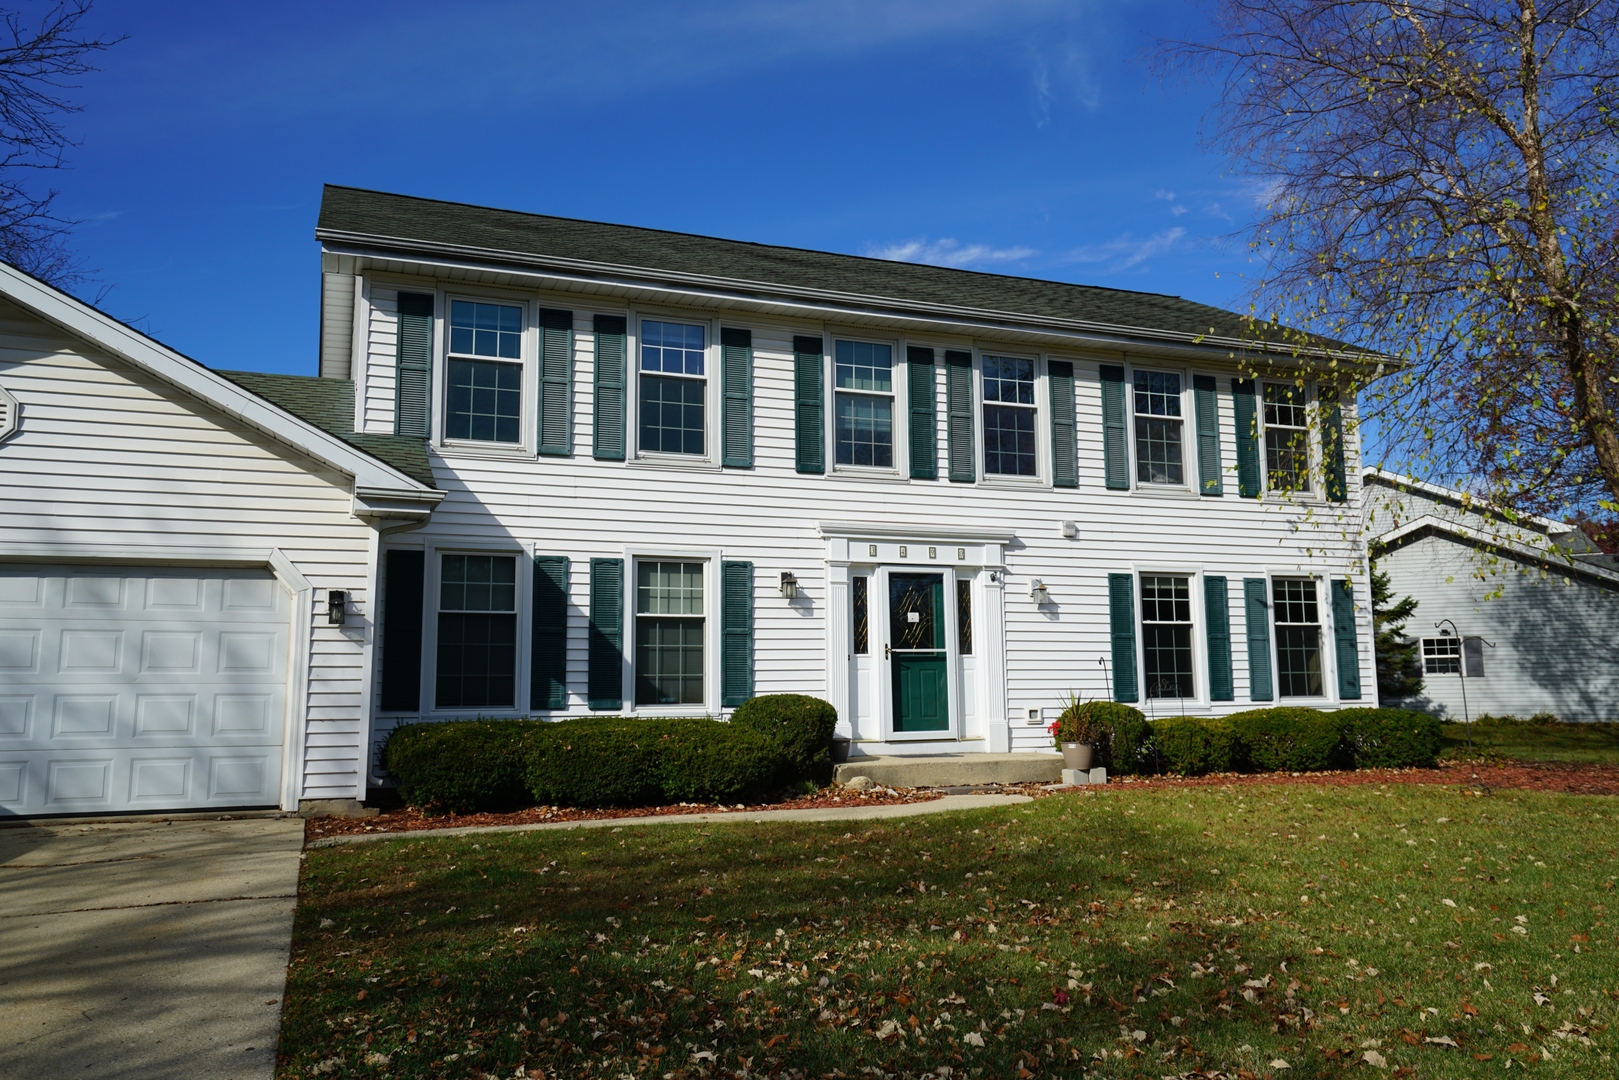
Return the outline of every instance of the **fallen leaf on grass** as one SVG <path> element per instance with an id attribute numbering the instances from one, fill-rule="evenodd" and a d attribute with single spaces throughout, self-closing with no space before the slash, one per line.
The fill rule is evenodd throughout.
<path id="1" fill-rule="evenodd" d="M 1442 1035 L 1436 1037 L 1430 1036 L 1422 1040 L 1426 1043 L 1446 1046 L 1454 1048 L 1458 1047 L 1457 1042 L 1449 1036 Z"/>
<path id="2" fill-rule="evenodd" d="M 1279 1070 L 1290 1069 L 1292 1065 L 1284 1059 L 1278 1058 L 1270 1061 L 1270 1067 Z"/>
<path id="3" fill-rule="evenodd" d="M 968 1045 L 981 1048 L 986 1046 L 982 1035 L 977 1032 L 968 1032 L 963 1037 L 963 1042 Z"/>
<path id="4" fill-rule="evenodd" d="M 1375 1050 L 1364 1050 L 1361 1056 L 1363 1061 L 1367 1064 L 1380 1069 L 1385 1068 L 1387 1064 L 1386 1060 L 1382 1054 Z"/>

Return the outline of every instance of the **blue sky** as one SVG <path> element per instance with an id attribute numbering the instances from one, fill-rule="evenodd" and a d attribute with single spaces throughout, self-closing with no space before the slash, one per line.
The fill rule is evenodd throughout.
<path id="1" fill-rule="evenodd" d="M 1258 193 L 1197 139 L 1211 89 L 1153 75 L 1141 57 L 1155 36 L 1197 35 L 1203 28 L 1197 9 L 1184 3 L 1090 3 L 1076 0 L 853 0 L 661 3 L 420 3 L 409 1 L 251 4 L 101 2 L 92 16 L 95 32 L 128 35 L 82 83 L 72 171 L 54 177 L 65 213 L 83 220 L 72 242 L 104 288 L 106 310 L 212 367 L 315 373 L 319 250 L 312 237 L 322 183 L 330 182 L 551 214 L 1157 292 L 1245 310 L 1249 254 L 1242 238 Z"/>

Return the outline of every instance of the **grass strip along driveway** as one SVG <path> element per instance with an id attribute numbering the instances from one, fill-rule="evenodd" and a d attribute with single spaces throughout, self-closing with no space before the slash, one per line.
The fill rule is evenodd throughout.
<path id="1" fill-rule="evenodd" d="M 1005 1077 L 1322 1076 L 1473 1077 L 1526 1067 L 1543 1077 L 1613 1076 L 1619 971 L 1614 924 L 1618 803 L 1609 798 L 1517 792 L 1485 796 L 1421 786 L 1335 787 L 1301 784 L 1060 794 L 1025 805 L 893 822 L 652 826 L 435 838 L 420 836 L 308 852 L 281 1037 L 280 1076 L 543 1077 Z"/>

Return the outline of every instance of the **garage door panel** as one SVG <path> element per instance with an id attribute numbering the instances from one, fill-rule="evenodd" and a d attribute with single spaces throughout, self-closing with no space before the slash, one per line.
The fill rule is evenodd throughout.
<path id="1" fill-rule="evenodd" d="M 278 802 L 286 711 L 290 602 L 268 572 L 135 569 L 119 573 L 0 566 L 0 814 L 56 813 L 274 804 Z"/>

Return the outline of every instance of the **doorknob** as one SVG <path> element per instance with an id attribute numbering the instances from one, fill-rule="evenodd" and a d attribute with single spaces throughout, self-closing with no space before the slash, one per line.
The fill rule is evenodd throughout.
<path id="1" fill-rule="evenodd" d="M 890 659 L 891 657 L 891 646 L 885 643 L 884 650 L 885 660 Z"/>

